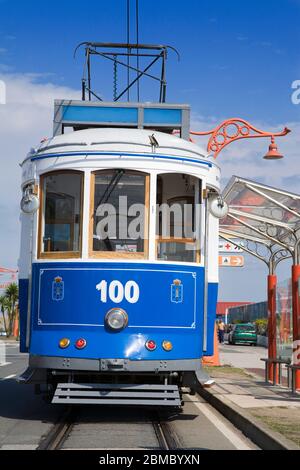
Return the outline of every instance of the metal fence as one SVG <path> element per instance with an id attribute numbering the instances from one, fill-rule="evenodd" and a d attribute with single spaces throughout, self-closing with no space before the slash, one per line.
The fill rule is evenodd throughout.
<path id="1" fill-rule="evenodd" d="M 259 302 L 261 303 L 252 304 L 236 307 L 230 308 L 228 314 L 228 323 L 242 322 L 244 323 L 253 322 L 258 319 L 265 319 L 268 317 L 267 308 L 267 302 Z"/>

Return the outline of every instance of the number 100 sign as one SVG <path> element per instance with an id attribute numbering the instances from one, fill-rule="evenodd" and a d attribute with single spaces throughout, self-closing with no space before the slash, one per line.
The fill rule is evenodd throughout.
<path id="1" fill-rule="evenodd" d="M 134 281 L 130 280 L 124 285 L 118 280 L 114 280 L 109 283 L 103 279 L 97 286 L 96 284 L 96 288 L 100 293 L 100 299 L 102 303 L 107 303 L 108 299 L 112 302 L 118 304 L 125 300 L 130 303 L 134 304 L 138 302 L 140 293 L 139 285 Z"/>

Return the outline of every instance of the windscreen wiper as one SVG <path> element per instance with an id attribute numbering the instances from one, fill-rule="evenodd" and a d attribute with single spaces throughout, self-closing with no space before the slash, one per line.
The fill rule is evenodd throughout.
<path id="1" fill-rule="evenodd" d="M 94 213 L 94 217 L 96 214 L 97 210 L 99 206 L 106 203 L 115 189 L 120 180 L 126 171 L 120 168 L 112 178 L 105 191 L 100 200 L 95 208 Z"/>

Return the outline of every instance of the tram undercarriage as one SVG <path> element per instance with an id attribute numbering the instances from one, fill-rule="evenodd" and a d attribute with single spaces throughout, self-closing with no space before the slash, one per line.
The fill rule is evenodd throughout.
<path id="1" fill-rule="evenodd" d="M 139 372 L 131 372 L 120 370 L 125 361 L 111 360 L 98 360 L 100 371 L 90 370 L 69 370 L 29 367 L 19 379 L 22 384 L 34 384 L 36 395 L 42 395 L 45 400 L 54 404 L 67 404 L 71 405 L 80 404 L 119 405 L 167 406 L 178 407 L 182 406 L 182 388 L 188 388 L 190 394 L 194 394 L 199 386 L 209 385 L 211 382 L 209 377 L 203 369 L 192 371 L 150 370 L 151 364 L 146 369 Z M 170 365 L 165 362 L 165 369 L 169 369 Z M 144 368 L 140 363 L 137 367 Z M 101 367 L 106 368 L 104 372 Z"/>

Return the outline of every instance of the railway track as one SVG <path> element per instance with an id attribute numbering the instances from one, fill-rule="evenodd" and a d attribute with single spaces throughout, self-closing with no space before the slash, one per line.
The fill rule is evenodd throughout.
<path id="1" fill-rule="evenodd" d="M 78 407 L 74 407 L 70 406 L 65 409 L 59 420 L 52 428 L 48 434 L 42 440 L 37 450 L 62 450 L 68 447 L 68 440 L 71 436 L 76 426 L 81 420 L 83 411 Z M 152 411 L 146 414 L 145 425 L 152 426 L 157 443 L 156 450 L 171 450 L 180 449 L 181 445 L 176 435 L 169 424 L 167 422 L 167 413 L 162 414 L 158 411 Z M 101 438 L 97 444 L 97 449 L 101 450 L 103 449 L 107 450 L 106 446 L 102 447 Z M 94 430 L 95 434 L 101 432 L 101 427 L 104 423 L 98 422 L 98 430 Z M 111 432 L 113 432 L 114 424 L 112 421 L 111 426 Z M 120 447 L 122 447 L 122 443 L 120 443 Z M 112 450 L 117 447 L 112 447 Z"/>
<path id="2" fill-rule="evenodd" d="M 107 407 L 84 405 L 69 405 L 63 408 L 59 420 L 41 440 L 37 450 L 93 450 L 104 451 L 123 450 L 131 451 L 140 450 L 144 451 L 175 450 L 252 450 L 258 448 L 250 441 L 231 423 L 199 395 L 191 396 L 184 393 L 184 402 L 182 410 L 174 408 L 117 407 L 113 406 Z"/>
<path id="3" fill-rule="evenodd" d="M 159 413 L 157 413 L 152 423 L 158 440 L 160 450 L 174 450 L 179 449 L 182 447 L 176 435 L 169 424 L 167 423 Z"/>
<path id="4" fill-rule="evenodd" d="M 59 420 L 53 427 L 48 434 L 48 435 L 43 438 L 37 450 L 60 450 L 68 437 L 75 423 L 77 414 L 77 410 L 73 407 L 68 407 L 61 416 Z"/>

